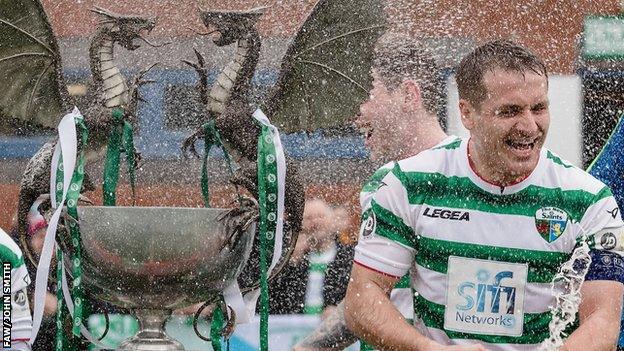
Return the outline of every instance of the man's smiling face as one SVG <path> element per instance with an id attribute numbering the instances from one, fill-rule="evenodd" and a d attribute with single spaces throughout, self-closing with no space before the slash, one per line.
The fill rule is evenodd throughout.
<path id="1" fill-rule="evenodd" d="M 355 121 L 356 126 L 360 129 L 365 139 L 365 144 L 371 153 L 371 158 L 376 161 L 385 161 L 397 158 L 403 147 L 401 138 L 402 134 L 402 128 L 406 128 L 405 113 L 402 108 L 403 103 L 405 98 L 400 87 L 392 91 L 390 91 L 374 71 L 373 87 L 369 94 L 369 99 L 360 106 L 360 112 Z"/>
<path id="2" fill-rule="evenodd" d="M 545 141 L 550 121 L 548 95 L 547 97 L 548 84 L 546 76 L 530 72 L 518 72 L 495 69 L 485 73 L 483 77 L 483 83 L 487 91 L 486 98 L 477 106 L 464 101 L 470 111 L 470 117 L 464 121 L 466 128 L 470 130 L 471 140 L 471 145 L 478 157 L 473 158 L 473 162 L 480 162 L 486 169 L 493 170 L 500 175 L 501 179 L 511 180 L 529 175 L 536 166 L 539 159 L 540 150 Z"/>

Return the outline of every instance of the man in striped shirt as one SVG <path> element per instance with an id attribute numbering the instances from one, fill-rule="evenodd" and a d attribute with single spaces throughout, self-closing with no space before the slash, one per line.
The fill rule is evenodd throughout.
<path id="1" fill-rule="evenodd" d="M 616 238 L 624 238 L 622 218 L 611 214 L 617 212 L 617 205 L 610 191 L 604 184 L 543 148 L 549 125 L 547 72 L 544 63 L 528 50 L 510 41 L 498 40 L 481 45 L 461 61 L 456 75 L 463 124 L 470 132 L 470 140 L 456 139 L 398 162 L 382 180 L 371 202 L 371 215 L 356 249 L 355 263 L 346 297 L 345 316 L 349 329 L 380 349 L 415 350 L 534 350 L 549 335 L 550 307 L 555 305 L 550 283 L 562 263 L 570 258 L 579 241 L 592 237 L 592 262 L 582 287 L 583 298 L 578 313 L 580 327 L 572 328 L 562 350 L 609 350 L 614 348 L 618 332 L 623 290 L 624 265 Z M 415 327 L 406 322 L 386 297 L 392 286 L 412 267 L 412 287 L 418 292 L 414 300 Z"/>
<path id="2" fill-rule="evenodd" d="M 362 131 L 373 162 L 379 164 L 409 156 L 436 145 L 442 140 L 447 137 L 440 125 L 437 117 L 443 101 L 441 79 L 437 65 L 419 41 L 406 35 L 389 31 L 381 37 L 376 45 L 373 75 L 373 88 L 370 92 L 369 98 L 361 107 L 355 123 Z M 340 350 L 357 341 L 357 337 L 347 330 L 344 318 L 344 305 L 342 301 L 335 310 L 309 335 L 295 346 L 294 351 L 323 350 Z M 409 275 L 406 274 L 396 285 L 392 293 L 391 300 L 406 319 L 411 320 L 413 316 L 413 295 L 409 286 Z M 360 203 L 364 218 L 368 217 L 371 199 L 382 178 L 392 169 L 394 162 L 390 162 L 377 170 L 367 181 L 360 194 Z M 362 341 L 360 350 L 372 350 L 366 343 Z"/>

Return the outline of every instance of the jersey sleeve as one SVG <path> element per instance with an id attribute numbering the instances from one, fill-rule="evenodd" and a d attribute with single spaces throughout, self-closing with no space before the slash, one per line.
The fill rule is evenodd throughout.
<path id="1" fill-rule="evenodd" d="M 22 258 L 18 264 L 18 266 L 13 268 L 11 272 L 11 290 L 15 292 L 15 291 L 19 291 L 27 287 L 31 283 L 30 278 L 28 273 L 27 268 Z"/>
<path id="2" fill-rule="evenodd" d="M 359 196 L 361 209 L 363 215 L 370 209 L 370 205 L 374 194 L 381 184 L 383 179 L 388 173 L 392 171 L 395 163 L 392 161 L 379 168 L 372 176 L 368 178 L 366 182 L 363 186 Z"/>
<path id="3" fill-rule="evenodd" d="M 587 210 L 581 222 L 581 231 L 580 235 L 584 234 L 588 236 L 591 250 L 590 255 L 592 260 L 585 278 L 587 280 L 605 280 L 618 281 L 624 283 L 624 224 L 620 215 L 620 210 L 616 202 L 609 189 L 605 187 L 597 196 L 598 200 L 591 206 Z"/>
<path id="4" fill-rule="evenodd" d="M 400 179 L 401 172 L 399 166 L 395 164 L 394 168 L 380 182 L 370 202 L 370 208 L 365 211 L 363 215 L 358 244 L 355 249 L 355 256 L 354 261 L 358 264 L 381 273 L 399 278 L 406 274 L 413 262 L 416 243 L 413 229 L 407 192 Z"/>
<path id="5" fill-rule="evenodd" d="M 29 300 L 27 293 L 26 286 L 20 290 L 13 292 L 11 296 L 11 335 L 12 347 L 17 350 L 30 350 L 29 342 L 32 330 L 32 318 L 30 313 Z"/>
<path id="6" fill-rule="evenodd" d="M 3 275 L 2 283 L 3 305 L 3 318 L 10 316 L 10 323 L 5 322 L 5 326 L 10 324 L 10 333 L 11 343 L 10 350 L 31 350 L 29 342 L 32 328 L 32 321 L 26 287 L 30 284 L 30 280 L 26 265 L 21 251 L 17 245 L 4 231 L 0 229 L 0 262 L 2 263 Z M 10 313 L 7 308 L 10 295 Z"/>
<path id="7" fill-rule="evenodd" d="M 11 271 L 11 335 L 12 349 L 19 350 L 30 350 L 30 346 L 28 342 L 30 338 L 32 329 L 32 320 L 27 292 L 27 287 L 30 283 L 30 278 L 22 255 Z"/>

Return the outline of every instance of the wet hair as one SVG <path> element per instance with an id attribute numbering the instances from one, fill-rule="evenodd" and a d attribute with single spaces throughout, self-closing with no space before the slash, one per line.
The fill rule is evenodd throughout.
<path id="1" fill-rule="evenodd" d="M 441 111 L 444 99 L 442 91 L 443 87 L 442 77 L 435 61 L 422 42 L 407 35 L 394 32 L 387 32 L 376 42 L 373 66 L 384 85 L 391 91 L 399 87 L 404 79 L 410 79 L 418 83 L 421 91 L 423 106 L 427 112 L 436 115 Z"/>
<path id="2" fill-rule="evenodd" d="M 524 74 L 528 72 L 538 74 L 548 78 L 548 74 L 544 62 L 530 50 L 510 40 L 504 39 L 500 39 L 485 43 L 475 49 L 465 57 L 462 60 L 457 68 L 456 79 L 460 99 L 465 99 L 478 108 L 485 99 L 487 94 L 487 90 L 483 82 L 483 78 L 486 72 L 497 69 Z"/>

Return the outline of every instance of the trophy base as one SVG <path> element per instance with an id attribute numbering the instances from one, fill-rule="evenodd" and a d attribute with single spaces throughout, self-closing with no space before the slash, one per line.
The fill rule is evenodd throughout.
<path id="1" fill-rule="evenodd" d="M 167 336 L 164 330 L 165 322 L 170 315 L 172 311 L 159 310 L 142 309 L 133 311 L 139 322 L 139 331 L 132 337 L 124 341 L 118 346 L 117 351 L 183 351 L 185 350 L 182 344 L 174 339 Z"/>
<path id="2" fill-rule="evenodd" d="M 133 337 L 132 339 L 124 341 L 119 347 L 116 351 L 183 351 L 185 350 L 181 343 L 169 338 L 155 338 L 145 339 L 147 338 L 136 339 Z"/>

